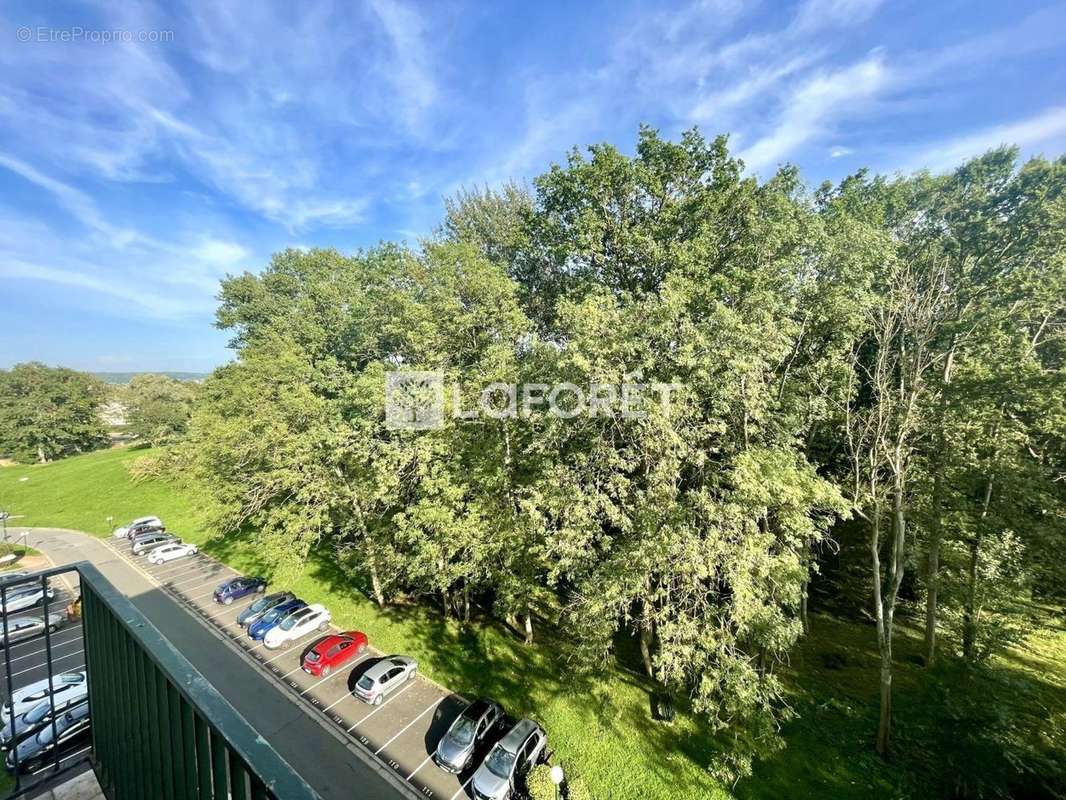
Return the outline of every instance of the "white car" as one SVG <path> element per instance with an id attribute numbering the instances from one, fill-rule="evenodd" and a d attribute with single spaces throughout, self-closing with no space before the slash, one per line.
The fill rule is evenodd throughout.
<path id="1" fill-rule="evenodd" d="M 0 614 L 5 615 L 21 611 L 37 606 L 46 596 L 50 602 L 54 597 L 55 591 L 49 586 L 46 593 L 39 582 L 29 582 L 8 590 L 3 602 L 0 606 Z"/>
<path id="2" fill-rule="evenodd" d="M 316 629 L 320 631 L 327 631 L 331 618 L 331 614 L 322 604 L 313 604 L 296 610 L 284 618 L 281 623 L 270 629 L 266 634 L 263 641 L 265 646 L 270 649 L 275 649 L 281 647 L 289 647 L 295 641 L 304 635 Z"/>
<path id="3" fill-rule="evenodd" d="M 13 705 L 15 716 L 18 717 L 28 712 L 43 700 L 49 697 L 49 682 L 46 678 L 15 691 L 13 695 L 13 701 L 4 703 L 0 713 L 4 719 L 10 719 L 11 706 Z M 87 694 L 86 671 L 53 675 L 52 684 L 55 690 L 54 695 L 57 702 L 79 694 Z"/>
<path id="4" fill-rule="evenodd" d="M 155 548 L 149 552 L 148 559 L 149 563 L 156 564 L 162 564 L 169 561 L 193 555 L 199 551 L 196 545 L 179 542 L 175 542 Z"/>
<path id="5" fill-rule="evenodd" d="M 44 633 L 46 626 L 49 631 L 54 633 L 67 622 L 65 615 L 57 613 L 49 613 L 47 625 L 42 617 L 24 616 L 8 617 L 6 621 L 7 627 L 7 636 L 3 636 L 3 627 L 0 625 L 0 648 Z"/>
<path id="6" fill-rule="evenodd" d="M 114 530 L 113 535 L 116 538 L 126 538 L 130 527 L 143 524 L 152 525 L 157 525 L 162 528 L 162 521 L 156 516 L 146 516 L 134 520 L 124 526 L 119 527 Z"/>

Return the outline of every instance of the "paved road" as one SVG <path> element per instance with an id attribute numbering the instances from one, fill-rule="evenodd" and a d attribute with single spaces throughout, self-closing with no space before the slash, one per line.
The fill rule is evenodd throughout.
<path id="1" fill-rule="evenodd" d="M 385 761 L 378 760 L 364 747 L 333 729 L 317 716 L 312 705 L 302 706 L 284 693 L 277 681 L 219 638 L 218 625 L 214 632 L 182 605 L 173 588 L 163 589 L 169 571 L 178 580 L 169 580 L 177 590 L 196 588 L 196 595 L 208 590 L 233 572 L 201 556 L 184 564 L 163 565 L 156 576 L 146 570 L 141 558 L 135 562 L 109 542 L 75 532 L 49 529 L 30 529 L 28 543 L 49 556 L 58 566 L 86 559 L 95 564 L 186 657 L 325 800 L 358 797 L 368 800 L 389 800 L 417 796 L 439 796 L 408 783 Z M 41 645 L 13 647 L 12 656 L 27 657 L 12 666 L 16 688 L 45 676 L 40 669 Z M 72 669 L 81 665 L 80 626 L 57 633 L 58 670 Z M 299 652 L 296 648 L 277 652 L 295 660 Z M 384 705 L 378 717 L 385 717 L 389 704 Z M 179 566 L 192 578 L 178 576 Z M 231 607 L 234 617 L 240 608 Z"/>

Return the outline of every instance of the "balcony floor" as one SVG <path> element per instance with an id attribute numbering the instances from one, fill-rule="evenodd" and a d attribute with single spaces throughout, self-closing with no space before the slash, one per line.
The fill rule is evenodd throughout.
<path id="1" fill-rule="evenodd" d="M 32 795 L 33 800 L 106 800 L 96 779 L 94 772 L 90 769 L 86 768 L 82 773 L 62 781 L 56 785 L 41 793 Z"/>

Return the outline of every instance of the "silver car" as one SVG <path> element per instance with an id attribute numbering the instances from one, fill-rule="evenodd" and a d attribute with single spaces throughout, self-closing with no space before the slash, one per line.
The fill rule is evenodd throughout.
<path id="1" fill-rule="evenodd" d="M 3 628 L 0 626 L 0 648 L 44 633 L 46 627 L 51 632 L 55 632 L 65 624 L 66 618 L 63 614 L 55 613 L 48 613 L 48 621 L 46 626 L 44 618 L 27 616 L 14 617 L 7 619 L 7 637 L 3 636 Z"/>
<path id="2" fill-rule="evenodd" d="M 546 734 L 538 724 L 528 719 L 522 719 L 496 743 L 472 777 L 471 788 L 475 800 L 507 800 L 513 796 L 517 779 L 536 764 L 543 757 L 546 746 Z"/>
<path id="3" fill-rule="evenodd" d="M 4 601 L 0 606 L 0 614 L 10 614 L 31 608 L 39 604 L 46 596 L 49 601 L 53 599 L 55 594 L 50 585 L 46 590 L 36 581 L 20 585 L 6 592 Z"/>
<path id="4" fill-rule="evenodd" d="M 49 680 L 46 678 L 15 691 L 12 701 L 5 702 L 0 711 L 0 716 L 8 720 L 13 706 L 15 716 L 20 716 L 28 712 L 40 702 L 50 696 Z M 87 691 L 86 671 L 55 674 L 52 679 L 52 684 L 56 701 L 60 702 L 64 698 L 79 692 L 83 693 Z"/>
<path id="5" fill-rule="evenodd" d="M 453 722 L 438 744 L 433 754 L 434 762 L 442 769 L 456 775 L 468 766 L 477 748 L 485 742 L 492 731 L 499 731 L 506 724 L 502 707 L 496 702 L 485 699 L 479 699 L 469 704 Z"/>
<path id="6" fill-rule="evenodd" d="M 55 699 L 53 708 L 53 700 L 47 697 L 23 715 L 15 717 L 13 729 L 9 717 L 0 731 L 0 747 L 7 750 L 14 741 L 20 741 L 26 737 L 36 733 L 51 723 L 54 711 L 57 716 L 74 707 L 87 701 L 87 682 L 82 682 L 73 686 L 71 690 Z"/>
<path id="7" fill-rule="evenodd" d="M 380 705 L 386 696 L 413 678 L 417 670 L 417 662 L 410 657 L 396 655 L 386 657 L 367 670 L 357 682 L 353 691 L 353 695 L 372 705 Z"/>
<path id="8" fill-rule="evenodd" d="M 143 555 L 158 547 L 178 541 L 178 537 L 162 532 L 146 534 L 135 539 L 132 544 L 131 551 L 134 556 Z"/>

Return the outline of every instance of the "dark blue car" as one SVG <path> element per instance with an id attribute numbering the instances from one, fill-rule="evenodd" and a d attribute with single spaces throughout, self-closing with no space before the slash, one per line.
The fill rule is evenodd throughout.
<path id="1" fill-rule="evenodd" d="M 294 599 L 270 610 L 248 628 L 248 635 L 255 640 L 262 640 L 268 631 L 277 625 L 290 613 L 307 605 L 303 600 Z"/>
<path id="2" fill-rule="evenodd" d="M 260 593 L 266 590 L 267 583 L 266 579 L 261 577 L 238 577 L 221 584 L 214 592 L 214 599 L 216 603 L 228 605 L 236 600 L 253 593 Z"/>

